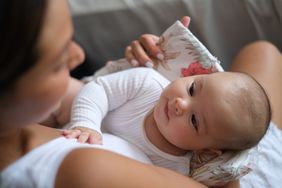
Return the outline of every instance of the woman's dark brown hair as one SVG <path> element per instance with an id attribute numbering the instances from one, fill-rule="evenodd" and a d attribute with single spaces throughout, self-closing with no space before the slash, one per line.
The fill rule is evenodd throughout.
<path id="1" fill-rule="evenodd" d="M 44 18 L 47 5 L 47 0 L 1 0 L 0 3 L 0 72 L 0 95 L 9 89 L 13 88 L 16 81 L 20 76 L 31 68 L 35 64 L 39 57 L 38 41 Z"/>

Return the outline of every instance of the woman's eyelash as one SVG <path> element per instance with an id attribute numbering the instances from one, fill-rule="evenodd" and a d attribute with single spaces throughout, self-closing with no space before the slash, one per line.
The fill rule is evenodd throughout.
<path id="1" fill-rule="evenodd" d="M 191 96 L 195 95 L 194 94 L 194 88 L 195 86 L 194 82 L 190 85 L 189 90 L 190 97 Z"/>
<path id="2" fill-rule="evenodd" d="M 193 113 L 191 117 L 191 122 L 195 130 L 198 131 L 198 125 L 196 117 Z"/>

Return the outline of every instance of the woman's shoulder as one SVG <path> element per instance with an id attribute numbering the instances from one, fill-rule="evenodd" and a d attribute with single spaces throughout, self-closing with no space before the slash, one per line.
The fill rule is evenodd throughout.
<path id="1" fill-rule="evenodd" d="M 38 125 L 33 125 L 29 127 L 22 130 L 23 139 L 25 139 L 20 149 L 23 153 L 19 157 L 9 163 L 5 167 L 1 172 L 1 178 L 3 178 L 0 182 L 0 187 L 32 187 L 36 184 L 36 187 L 52 187 L 55 177 L 55 173 L 54 173 L 59 166 L 61 161 L 67 154 L 72 148 L 65 144 L 63 137 L 59 137 L 60 131 L 46 127 L 36 126 Z"/>
<path id="2" fill-rule="evenodd" d="M 49 142 L 49 141 L 58 137 L 61 135 L 61 131 L 47 127 L 42 126 L 35 124 L 36 125 L 31 125 L 27 127 L 19 129 L 18 130 L 16 134 L 11 136 L 4 141 L 6 142 L 2 142 L 1 145 L 0 149 L 0 153 L 9 153 L 9 155 L 1 155 L 0 158 L 0 168 L 1 170 L 5 169 L 5 168 L 21 158 L 38 147 L 44 144 Z M 19 139 L 19 142 L 15 141 Z M 17 150 L 16 150 L 12 148 L 17 148 Z"/>
<path id="3" fill-rule="evenodd" d="M 105 177 L 105 174 L 109 175 L 109 178 L 113 178 L 114 176 L 111 177 L 110 173 L 120 173 L 118 172 L 112 172 L 108 169 L 113 169 L 113 166 L 117 166 L 116 170 L 122 169 L 118 167 L 121 161 L 128 160 L 131 159 L 121 157 L 117 154 L 105 150 L 99 149 L 81 148 L 72 151 L 65 157 L 60 166 L 58 170 L 56 179 L 55 183 L 55 187 L 61 187 L 59 188 L 68 187 L 92 187 L 94 186 L 99 187 L 107 181 L 107 177 Z M 126 165 L 121 168 L 128 168 Z"/>

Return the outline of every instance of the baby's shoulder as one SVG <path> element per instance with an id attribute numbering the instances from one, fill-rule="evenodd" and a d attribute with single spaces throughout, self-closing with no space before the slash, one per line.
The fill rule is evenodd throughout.
<path id="1" fill-rule="evenodd" d="M 150 86 L 157 85 L 162 87 L 162 88 L 167 86 L 170 82 L 169 80 L 162 75 L 157 71 L 151 68 L 141 67 L 137 67 L 139 68 L 133 68 L 129 70 L 128 70 L 130 75 L 131 73 L 131 78 L 134 78 L 140 81 L 142 80 L 143 81 L 145 85 L 152 85 Z"/>
<path id="2" fill-rule="evenodd" d="M 133 77 L 142 77 L 148 79 L 164 80 L 165 82 L 169 82 L 166 78 L 157 71 L 155 69 L 143 67 L 137 67 L 139 68 L 134 68 L 126 70 L 125 74 L 131 75 Z"/>

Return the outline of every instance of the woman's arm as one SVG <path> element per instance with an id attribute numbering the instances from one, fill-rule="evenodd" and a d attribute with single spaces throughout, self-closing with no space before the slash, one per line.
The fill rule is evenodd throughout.
<path id="1" fill-rule="evenodd" d="M 282 130 L 282 118 L 281 114 L 282 110 L 282 101 L 281 97 L 282 89 L 282 59 L 281 52 L 272 44 L 268 42 L 263 41 L 259 41 L 251 44 L 242 49 L 237 56 L 231 66 L 230 70 L 235 71 L 244 72 L 254 77 L 262 86 L 266 91 L 270 99 L 271 106 L 272 110 L 272 121 Z"/>
<path id="2" fill-rule="evenodd" d="M 188 188 L 204 188 L 207 187 L 187 177 L 166 169 L 144 164 L 108 151 L 97 149 L 92 149 L 78 149 L 71 152 L 63 161 L 57 174 L 56 187 L 64 188 L 75 187 L 94 188 L 92 187 L 107 188 L 123 188 L 127 187 L 142 188 L 154 187 L 155 188 L 168 188 L 175 187 L 179 188 L 183 187 Z"/>

